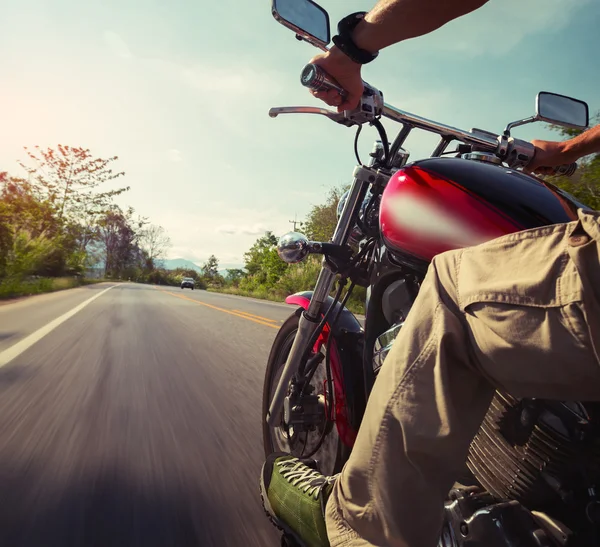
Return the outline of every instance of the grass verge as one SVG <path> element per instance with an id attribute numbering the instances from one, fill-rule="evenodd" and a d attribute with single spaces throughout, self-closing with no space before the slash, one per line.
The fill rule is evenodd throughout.
<path id="1" fill-rule="evenodd" d="M 0 299 L 9 299 L 24 296 L 58 291 L 73 288 L 84 285 L 100 283 L 105 280 L 93 279 L 88 279 L 76 277 L 61 277 L 59 278 L 40 278 L 24 280 L 18 279 L 5 279 L 0 281 Z"/>
<path id="2" fill-rule="evenodd" d="M 231 287 L 224 287 L 220 288 L 210 287 L 206 291 L 211 292 L 221 293 L 254 298 L 278 302 L 283 302 L 287 296 L 283 296 L 275 291 L 260 290 L 256 291 L 249 291 Z M 364 302 L 356 299 L 354 293 L 347 303 L 347 307 L 353 314 L 364 314 Z"/>

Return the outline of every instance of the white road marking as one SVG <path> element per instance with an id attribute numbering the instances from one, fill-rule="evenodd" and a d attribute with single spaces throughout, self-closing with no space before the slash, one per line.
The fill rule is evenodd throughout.
<path id="1" fill-rule="evenodd" d="M 117 285 L 113 285 L 100 292 L 52 321 L 29 335 L 7 349 L 0 353 L 0 367 L 4 366 L 13 360 L 60 325 L 80 311 L 93 301 L 95 300 Z"/>

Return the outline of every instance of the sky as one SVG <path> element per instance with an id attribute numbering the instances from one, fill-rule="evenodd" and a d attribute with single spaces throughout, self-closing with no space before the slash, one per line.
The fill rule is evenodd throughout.
<path id="1" fill-rule="evenodd" d="M 116 181 L 132 188 L 118 200 L 167 230 L 173 244 L 168 255 L 202 263 L 214 253 L 224 268 L 243 264 L 243 254 L 266 229 L 281 235 L 292 228 L 290 220 L 303 218 L 313 205 L 323 202 L 329 188 L 350 182 L 355 162 L 352 146 L 354 131 L 317 116 L 290 115 L 271 119 L 267 113 L 270 106 L 319 105 L 298 82 L 302 67 L 318 51 L 272 19 L 269 0 L 170 0 L 80 2 L 75 0 L 3 0 L 0 21 L 0 171 L 23 174 L 16 161 L 24 158 L 23 146 L 84 146 L 100 157 L 120 156 L 115 167 L 127 174 Z M 587 100 L 591 111 L 600 110 L 600 72 L 598 68 L 600 4 L 597 0 L 490 0 L 484 7 L 428 35 L 385 49 L 376 61 L 364 67 L 363 78 L 383 91 L 387 102 L 408 111 L 465 129 L 475 127 L 500 132 L 508 122 L 534 114 L 535 95 L 543 89 Z M 334 23 L 348 13 L 372 8 L 373 0 L 321 0 Z M 425 158 L 433 149 L 435 137 L 415 131 L 405 146 L 413 159 Z M 513 135 L 520 138 L 558 138 L 542 123 L 515 129 Z M 360 147 L 365 155 L 377 137 L 373 129 L 364 129 Z"/>

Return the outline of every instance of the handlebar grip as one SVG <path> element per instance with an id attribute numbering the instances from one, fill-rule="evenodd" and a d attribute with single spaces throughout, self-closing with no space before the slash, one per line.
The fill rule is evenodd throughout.
<path id="1" fill-rule="evenodd" d="M 553 173 L 555 175 L 566 176 L 568 177 L 572 175 L 576 172 L 578 166 L 576 162 L 572 162 L 574 163 L 562 165 L 558 167 L 554 168 Z"/>
<path id="2" fill-rule="evenodd" d="M 346 97 L 346 91 L 322 68 L 318 65 L 314 64 L 307 64 L 302 71 L 300 79 L 303 86 L 316 91 L 325 91 L 334 90 L 338 92 L 342 97 Z"/>

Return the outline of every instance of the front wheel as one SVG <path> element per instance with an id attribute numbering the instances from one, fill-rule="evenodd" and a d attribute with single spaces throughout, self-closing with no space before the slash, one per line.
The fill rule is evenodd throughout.
<path id="1" fill-rule="evenodd" d="M 326 475 L 332 475 L 340 471 L 343 464 L 342 457 L 342 444 L 334 423 L 326 419 L 326 411 L 322 412 L 322 417 L 309 427 L 295 428 L 284 423 L 283 411 L 274 428 L 266 423 L 266 416 L 285 363 L 298 329 L 299 317 L 296 313 L 287 319 L 280 329 L 272 346 L 267 365 L 263 391 L 262 420 L 265 457 L 274 452 L 284 452 L 300 458 L 309 457 L 317 461 L 320 472 Z M 326 378 L 325 359 L 319 365 L 310 382 L 312 389 L 312 396 L 318 395 L 322 400 L 325 395 Z M 317 348 L 321 353 L 326 354 L 325 344 L 319 344 Z"/>

